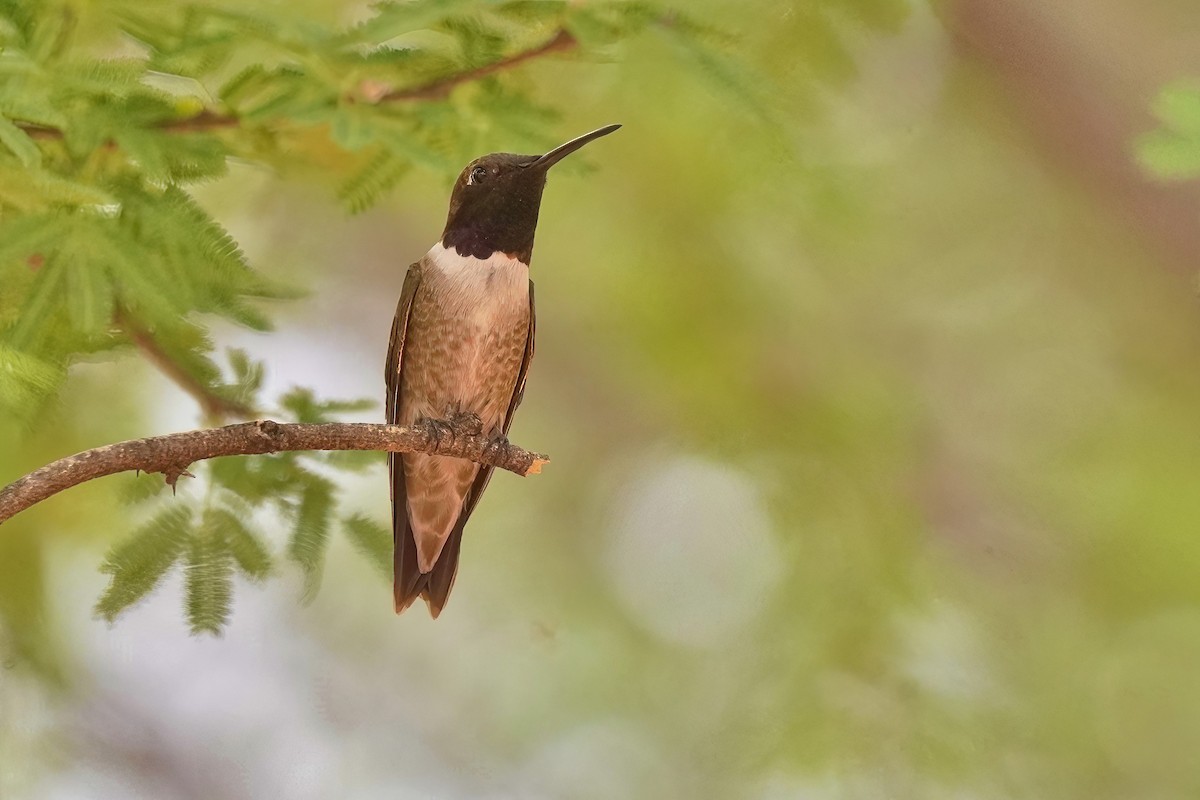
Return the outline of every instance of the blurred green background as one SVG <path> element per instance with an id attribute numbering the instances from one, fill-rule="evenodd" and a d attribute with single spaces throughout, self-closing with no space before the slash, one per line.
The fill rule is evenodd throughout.
<path id="1" fill-rule="evenodd" d="M 333 540 L 320 594 L 303 605 L 298 570 L 260 587 L 238 583 L 232 620 L 222 638 L 188 636 L 177 576 L 110 627 L 92 617 L 103 551 L 135 526 L 111 478 L 51 499 L 0 529 L 0 608 L 6 620 L 0 676 L 0 798 L 955 798 L 1176 798 L 1200 796 L 1200 319 L 1194 288 L 1200 257 L 1200 187 L 1146 178 L 1134 152 L 1161 86 L 1200 72 L 1200 12 L 1183 0 L 942 0 L 762 0 L 695 4 L 690 12 L 728 34 L 763 96 L 742 97 L 698 77 L 666 39 L 639 36 L 601 60 L 547 57 L 521 66 L 519 79 L 562 112 L 558 140 L 613 121 L 626 126 L 551 177 L 532 266 L 539 306 L 537 358 L 510 438 L 554 458 L 540 477 L 497 476 L 469 527 L 453 601 L 435 624 L 419 609 L 395 618 L 386 584 L 343 538 Z M 450 182 L 418 169 L 380 206 L 351 218 L 321 182 L 234 163 L 228 178 L 195 190 L 265 272 L 312 288 L 309 298 L 279 306 L 279 330 L 269 336 L 218 326 L 217 339 L 267 360 L 269 391 L 308 384 L 327 396 L 382 396 L 381 365 L 404 271 L 441 232 Z M 0 445 L 0 481 L 84 447 L 198 425 L 196 404 L 140 359 L 76 366 L 57 406 L 20 441 Z M 348 506 L 385 521 L 388 489 L 380 466 L 344 482 Z M 330 19 L 359 11 L 324 3 Z"/>

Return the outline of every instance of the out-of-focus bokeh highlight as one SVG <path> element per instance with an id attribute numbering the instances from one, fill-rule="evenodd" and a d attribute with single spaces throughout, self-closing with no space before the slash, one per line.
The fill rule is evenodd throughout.
<path id="1" fill-rule="evenodd" d="M 626 42 L 607 64 L 549 58 L 521 67 L 544 101 L 563 110 L 562 139 L 613 121 L 625 126 L 551 178 L 532 264 L 539 306 L 537 355 L 512 441 L 553 455 L 543 475 L 524 480 L 498 473 L 468 530 L 455 594 L 436 624 L 420 608 L 395 618 L 386 582 L 344 539 L 334 541 L 319 595 L 305 605 L 295 570 L 261 587 L 238 584 L 232 621 L 221 639 L 188 637 L 177 577 L 110 627 L 92 617 L 103 550 L 134 526 L 109 480 L 70 491 L 0 530 L 0 600 L 13 620 L 0 677 L 0 796 L 7 798 L 666 798 L 1006 800 L 1200 796 L 1200 387 L 1200 186 L 1148 178 L 1134 154 L 1161 86 L 1200 73 L 1200 14 L 1181 0 L 943 0 L 937 3 L 762 0 L 696 4 L 690 12 L 731 34 L 746 68 L 761 71 L 768 103 L 744 102 L 697 79 L 663 38 Z M 348 218 L 327 187 L 235 165 L 227 179 L 198 191 L 264 270 L 313 287 L 311 298 L 286 306 L 276 335 L 220 328 L 219 338 L 267 360 L 269 391 L 307 384 L 332 397 L 381 396 L 384 349 L 404 271 L 440 233 L 450 186 L 443 177 L 415 172 L 385 204 Z M 47 459 L 96 444 L 197 425 L 195 404 L 137 358 L 76 368 L 54 423 L 21 456 Z M 383 465 L 346 483 L 346 504 L 383 521 L 389 502 Z M 0 451 L 5 476 L 37 467 Z"/>

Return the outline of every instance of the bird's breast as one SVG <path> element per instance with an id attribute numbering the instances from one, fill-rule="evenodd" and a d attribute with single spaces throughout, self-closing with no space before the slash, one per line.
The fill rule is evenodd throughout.
<path id="1" fill-rule="evenodd" d="M 499 252 L 486 260 L 462 256 L 437 244 L 424 258 L 421 283 L 411 309 L 406 345 L 401 416 L 406 424 L 422 416 L 441 417 L 451 408 L 478 413 L 489 429 L 501 424 L 514 390 L 527 341 L 530 312 L 528 266 Z"/>

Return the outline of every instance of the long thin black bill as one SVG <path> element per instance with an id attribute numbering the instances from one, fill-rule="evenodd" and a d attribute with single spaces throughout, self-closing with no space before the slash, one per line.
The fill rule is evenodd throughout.
<path id="1" fill-rule="evenodd" d="M 533 162 L 530 166 L 546 169 L 552 166 L 566 156 L 574 152 L 588 143 L 596 139 L 609 134 L 620 128 L 621 124 L 612 124 L 583 135 L 572 140 L 548 152 Z"/>

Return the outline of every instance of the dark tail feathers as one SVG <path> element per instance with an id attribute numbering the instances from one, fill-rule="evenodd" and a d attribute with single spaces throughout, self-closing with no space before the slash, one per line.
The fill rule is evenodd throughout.
<path id="1" fill-rule="evenodd" d="M 396 613 L 401 613 L 420 597 L 426 601 L 432 617 L 436 619 L 444 608 L 455 579 L 458 566 L 462 534 L 466 521 L 461 519 L 452 531 L 431 571 L 427 573 L 421 573 L 418 565 L 416 544 L 408 524 L 396 532 L 394 563 L 394 605 Z"/>

